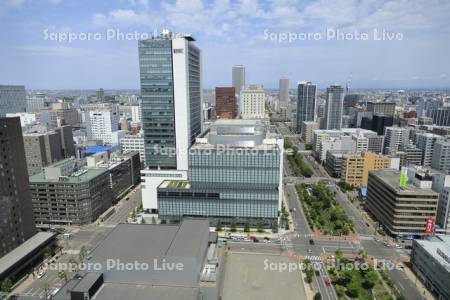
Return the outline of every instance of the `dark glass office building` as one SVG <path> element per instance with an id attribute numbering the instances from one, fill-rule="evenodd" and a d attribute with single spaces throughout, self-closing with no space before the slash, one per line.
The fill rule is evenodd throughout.
<path id="1" fill-rule="evenodd" d="M 316 93 L 316 85 L 314 85 L 310 82 L 300 82 L 298 85 L 298 89 L 297 112 L 297 116 L 296 131 L 301 134 L 302 126 L 303 121 L 315 121 Z"/>
<path id="2" fill-rule="evenodd" d="M 144 132 L 145 154 L 146 165 L 151 169 L 187 169 L 187 150 L 201 132 L 202 123 L 201 104 L 201 58 L 200 51 L 193 43 L 194 39 L 189 36 L 182 36 L 167 32 L 151 39 L 139 41 L 139 58 L 142 105 L 142 127 Z"/>

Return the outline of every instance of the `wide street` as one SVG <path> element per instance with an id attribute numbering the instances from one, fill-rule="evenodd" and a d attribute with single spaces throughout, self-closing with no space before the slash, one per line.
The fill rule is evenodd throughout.
<path id="1" fill-rule="evenodd" d="M 345 194 L 340 189 L 336 184 L 338 180 L 331 178 L 322 166 L 316 162 L 312 156 L 308 155 L 304 155 L 305 160 L 314 172 L 314 175 L 310 178 L 295 177 L 286 158 L 284 160 L 284 192 L 291 215 L 293 224 L 295 231 L 289 239 L 294 251 L 300 255 L 317 257 L 326 253 L 331 256 L 336 250 L 340 250 L 345 254 L 352 255 L 356 255 L 359 249 L 367 249 L 368 255 L 376 259 L 396 262 L 400 259 L 401 255 L 405 255 L 404 250 L 397 249 L 385 246 L 382 241 L 377 239 L 375 235 L 375 230 L 363 217 L 361 212 L 353 205 Z M 301 183 L 312 184 L 321 181 L 327 182 L 328 188 L 335 193 L 337 202 L 344 210 L 353 223 L 355 232 L 360 238 L 354 241 L 344 240 L 318 240 L 314 239 L 314 245 L 310 245 L 311 233 L 295 190 L 295 184 Z M 397 289 L 403 293 L 406 299 L 416 300 L 417 299 L 423 299 L 415 285 L 415 283 L 409 280 L 402 269 L 387 270 Z M 314 285 L 322 295 L 323 299 L 337 299 L 333 289 L 333 293 L 329 292 L 330 288 L 325 285 L 322 277 L 327 277 L 322 271 L 319 280 L 315 277 Z M 291 141 L 300 149 L 304 149 L 304 145 L 296 138 L 291 138 Z M 295 136 L 284 126 L 279 126 L 280 131 L 285 134 L 291 136 Z"/>

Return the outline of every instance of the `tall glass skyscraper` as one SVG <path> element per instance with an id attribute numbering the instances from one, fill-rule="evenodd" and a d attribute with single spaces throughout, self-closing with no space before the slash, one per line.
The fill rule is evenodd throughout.
<path id="1" fill-rule="evenodd" d="M 287 78 L 281 78 L 279 81 L 279 103 L 280 107 L 286 108 L 288 104 L 289 100 L 289 79 Z"/>
<path id="2" fill-rule="evenodd" d="M 343 103 L 344 97 L 344 92 L 343 88 L 339 85 L 332 85 L 327 88 L 326 94 L 325 117 L 324 115 L 325 120 L 324 127 L 329 130 L 334 129 L 340 130 L 342 126 Z"/>
<path id="3" fill-rule="evenodd" d="M 299 82 L 298 87 L 297 113 L 296 131 L 301 134 L 302 123 L 305 121 L 315 121 L 316 99 L 316 86 L 310 82 L 305 81 Z"/>
<path id="4" fill-rule="evenodd" d="M 188 165 L 187 158 L 187 151 L 202 130 L 201 97 L 201 52 L 193 43 L 194 39 L 190 36 L 174 34 L 169 32 L 163 32 L 160 36 L 145 40 L 139 41 L 139 58 L 142 105 L 142 124 L 144 133 L 145 155 L 147 166 L 151 169 L 174 169 L 187 170 Z"/>

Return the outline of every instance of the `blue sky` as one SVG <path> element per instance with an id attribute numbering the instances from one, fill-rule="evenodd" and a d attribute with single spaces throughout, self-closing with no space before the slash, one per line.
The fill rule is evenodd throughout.
<path id="1" fill-rule="evenodd" d="M 185 0 L 156 1 L 152 0 L 0 0 L 0 84 L 22 84 L 31 89 L 69 89 L 98 88 L 115 89 L 139 87 L 137 47 L 137 40 L 106 39 L 107 30 L 118 30 L 123 33 L 150 33 L 164 29 L 192 34 L 203 52 L 203 69 L 204 87 L 230 85 L 232 64 L 245 64 L 248 83 L 260 83 L 269 88 L 277 88 L 279 77 L 288 76 L 292 88 L 299 80 L 311 80 L 322 88 L 333 83 L 345 84 L 350 77 L 352 88 L 450 88 L 450 0 L 319 0 L 313 1 L 291 0 Z M 55 41 L 45 34 L 73 33 L 78 37 L 82 34 L 97 34 L 97 38 L 86 41 Z M 368 40 L 326 39 L 327 28 L 331 32 L 339 31 L 354 39 L 366 33 Z M 388 31 L 392 39 L 374 40 L 374 29 Z M 295 34 L 298 40 L 278 42 L 274 39 L 282 34 Z"/>

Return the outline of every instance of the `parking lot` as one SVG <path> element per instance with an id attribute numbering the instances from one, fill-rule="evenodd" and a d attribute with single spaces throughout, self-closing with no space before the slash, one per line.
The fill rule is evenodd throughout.
<path id="1" fill-rule="evenodd" d="M 266 268 L 268 263 L 281 264 L 295 263 L 294 261 L 285 256 L 265 254 L 245 253 L 237 253 L 229 252 L 226 259 L 225 276 L 222 293 L 222 299 L 227 300 L 244 299 L 248 300 L 275 299 L 306 299 L 303 283 L 300 277 L 301 275 L 299 270 L 278 272 Z"/>

